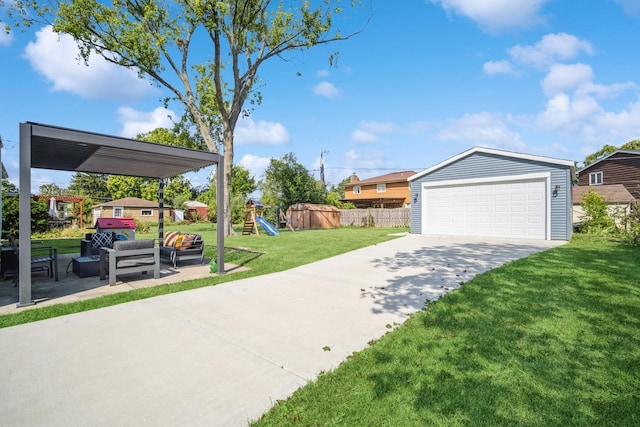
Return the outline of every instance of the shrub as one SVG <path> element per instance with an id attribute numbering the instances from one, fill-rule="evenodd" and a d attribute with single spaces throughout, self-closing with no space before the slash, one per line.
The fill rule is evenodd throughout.
<path id="1" fill-rule="evenodd" d="M 608 205 L 604 198 L 592 189 L 590 189 L 588 194 L 584 195 L 581 205 L 584 213 L 580 219 L 583 221 L 581 229 L 588 233 L 599 233 L 613 231 L 614 229 L 614 221 L 609 215 Z"/>

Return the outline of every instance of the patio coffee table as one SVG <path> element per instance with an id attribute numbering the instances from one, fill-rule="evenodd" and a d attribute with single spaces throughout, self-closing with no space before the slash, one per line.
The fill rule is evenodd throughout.
<path id="1" fill-rule="evenodd" d="M 100 255 L 90 255 L 92 256 L 77 257 L 72 260 L 73 268 L 72 266 L 73 271 L 78 277 L 82 278 L 86 277 L 99 276 Z"/>

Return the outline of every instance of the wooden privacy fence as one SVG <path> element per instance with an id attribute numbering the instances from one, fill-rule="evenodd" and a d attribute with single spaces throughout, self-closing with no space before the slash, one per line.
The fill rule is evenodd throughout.
<path id="1" fill-rule="evenodd" d="M 409 226 L 410 210 L 409 208 L 386 209 L 382 208 L 374 208 L 370 209 L 344 209 L 340 210 L 340 226 L 365 226 L 388 227 L 404 227 Z"/>

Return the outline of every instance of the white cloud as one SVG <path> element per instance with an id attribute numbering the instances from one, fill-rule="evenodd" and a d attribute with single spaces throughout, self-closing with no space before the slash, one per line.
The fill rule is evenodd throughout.
<path id="1" fill-rule="evenodd" d="M 78 60 L 78 48 L 72 37 L 65 34 L 59 36 L 51 30 L 51 26 L 44 27 L 36 33 L 36 40 L 29 43 L 25 48 L 24 55 L 29 61 L 32 67 L 52 83 L 54 91 L 67 91 L 91 99 L 109 98 L 124 101 L 132 101 L 157 91 L 148 81 L 139 79 L 135 70 L 128 69 L 108 62 L 98 55 L 93 54 L 89 59 L 89 65 L 85 66 L 83 62 Z"/>
<path id="2" fill-rule="evenodd" d="M 151 112 L 143 112 L 135 110 L 130 107 L 120 107 L 117 111 L 119 117 L 119 121 L 123 124 L 122 127 L 121 136 L 125 137 L 132 138 L 139 134 L 149 132 L 157 128 L 169 128 L 173 127 L 173 121 L 177 117 L 173 111 L 160 107 L 157 108 Z"/>
<path id="3" fill-rule="evenodd" d="M 262 179 L 264 172 L 270 163 L 270 158 L 261 157 L 251 154 L 245 154 L 238 163 L 244 167 L 249 170 L 250 174 L 258 181 Z"/>
<path id="4" fill-rule="evenodd" d="M 394 123 L 390 122 L 362 121 L 360 124 L 360 128 L 366 131 L 378 134 L 379 133 L 384 133 L 393 132 L 398 130 L 398 126 Z"/>
<path id="5" fill-rule="evenodd" d="M 361 151 L 351 150 L 344 153 L 346 169 L 342 171 L 345 172 L 342 175 L 337 181 L 339 181 L 349 176 L 352 172 L 356 172 L 360 179 L 360 180 L 390 172 L 384 169 L 387 167 L 386 160 L 388 157 L 385 153 L 379 150 L 370 150 L 363 152 Z"/>
<path id="6" fill-rule="evenodd" d="M 373 143 L 382 141 L 380 134 L 396 132 L 400 129 L 394 122 L 360 121 L 358 129 L 352 132 L 351 136 L 351 140 L 358 143 Z"/>
<path id="7" fill-rule="evenodd" d="M 332 99 L 337 98 L 340 94 L 340 90 L 333 84 L 329 82 L 325 81 L 321 81 L 313 88 L 313 92 L 317 95 L 323 96 L 327 98 Z"/>
<path id="8" fill-rule="evenodd" d="M 351 135 L 351 140 L 358 143 L 373 143 L 378 142 L 381 140 L 376 134 L 360 129 L 356 129 L 358 130 L 353 131 Z"/>
<path id="9" fill-rule="evenodd" d="M 632 90 L 639 90 L 638 85 L 633 82 L 617 83 L 609 85 L 595 84 L 591 82 L 587 82 L 575 91 L 577 95 L 593 95 L 598 98 L 614 98 L 625 91 Z"/>
<path id="10" fill-rule="evenodd" d="M 438 133 L 438 138 L 442 140 L 460 141 L 471 145 L 475 145 L 487 147 L 520 150 L 524 149 L 524 144 L 519 134 L 508 129 L 508 128 L 501 117 L 487 112 L 473 114 L 466 114 L 462 118 L 450 120 L 449 126 Z"/>
<path id="11" fill-rule="evenodd" d="M 289 143 L 290 137 L 285 126 L 277 122 L 271 122 L 260 120 L 256 122 L 252 118 L 242 117 L 237 123 L 234 133 L 234 142 L 239 145 L 244 144 L 252 144 L 275 145 Z"/>
<path id="12" fill-rule="evenodd" d="M 615 0 L 616 2 L 617 3 L 621 5 L 625 13 L 629 15 L 635 16 L 640 15 L 640 2 L 637 0 Z"/>
<path id="13" fill-rule="evenodd" d="M 6 24 L 4 22 L 0 21 L 0 46 L 8 46 L 12 43 L 13 39 L 13 34 L 11 33 L 7 33 L 4 28 Z"/>
<path id="14" fill-rule="evenodd" d="M 452 13 L 466 17 L 477 23 L 481 27 L 490 31 L 521 27 L 528 27 L 543 21 L 540 15 L 540 10 L 543 4 L 550 0 L 430 0 L 434 3 L 439 4 L 449 13 Z"/>
<path id="15" fill-rule="evenodd" d="M 599 139 L 603 140 L 608 140 L 626 142 L 633 139 L 637 139 L 640 134 L 640 101 L 630 104 L 630 105 L 619 113 L 611 112 L 606 112 L 596 119 L 597 126 L 609 134 L 604 137 Z"/>
<path id="16" fill-rule="evenodd" d="M 589 65 L 577 63 L 568 65 L 562 64 L 554 64 L 547 75 L 542 82 L 543 89 L 546 95 L 553 96 L 557 94 L 574 90 L 592 81 L 594 77 L 591 67 Z"/>
<path id="17" fill-rule="evenodd" d="M 592 54 L 593 50 L 590 44 L 586 41 L 580 39 L 575 36 L 564 33 L 544 35 L 541 40 L 534 45 L 523 46 L 517 45 L 513 47 L 509 50 L 509 54 L 513 61 L 515 61 L 525 66 L 537 68 L 546 68 L 552 64 L 559 61 L 565 61 L 573 59 L 583 52 L 588 54 Z"/>
<path id="18" fill-rule="evenodd" d="M 565 93 L 561 93 L 550 98 L 548 102 L 545 110 L 538 118 L 538 125 L 545 130 L 559 129 L 571 133 L 577 133 L 585 124 L 592 123 L 594 117 L 602 114 L 603 112 L 600 106 L 593 98 L 585 96 L 579 97 L 573 97 Z"/>
<path id="19" fill-rule="evenodd" d="M 501 74 L 515 74 L 515 70 L 514 70 L 512 65 L 509 61 L 505 60 L 499 61 L 489 61 L 483 64 L 483 69 L 484 73 L 488 75 Z"/>

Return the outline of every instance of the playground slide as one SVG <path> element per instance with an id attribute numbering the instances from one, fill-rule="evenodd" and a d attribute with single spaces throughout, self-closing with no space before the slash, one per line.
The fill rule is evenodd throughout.
<path id="1" fill-rule="evenodd" d="M 256 216 L 256 220 L 266 231 L 269 235 L 273 236 L 278 235 L 280 234 L 274 226 L 270 223 L 263 218 L 265 217 L 260 216 Z"/>

